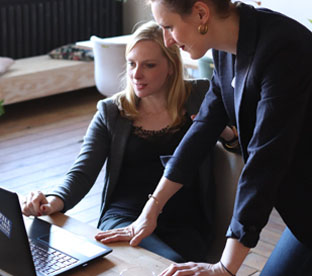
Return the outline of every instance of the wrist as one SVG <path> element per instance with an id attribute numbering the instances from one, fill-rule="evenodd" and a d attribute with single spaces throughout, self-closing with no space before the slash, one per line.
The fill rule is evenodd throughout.
<path id="1" fill-rule="evenodd" d="M 236 239 L 232 238 L 228 238 L 222 255 L 220 261 L 220 265 L 222 266 L 223 270 L 228 272 L 229 276 L 231 272 L 234 276 L 236 274 L 242 264 L 250 249 L 250 248 L 246 247 Z"/>
<path id="2" fill-rule="evenodd" d="M 157 221 L 159 215 L 162 211 L 162 210 L 159 205 L 159 202 L 156 197 L 148 195 L 148 199 L 144 207 L 142 212 L 147 218 L 152 219 L 156 221 Z"/>
<path id="3" fill-rule="evenodd" d="M 50 196 L 47 196 L 47 200 L 49 203 L 53 211 L 54 212 L 58 212 L 63 210 L 64 208 L 64 202 L 60 197 L 52 195 L 48 195 Z"/>
<path id="4" fill-rule="evenodd" d="M 228 273 L 226 274 L 233 276 L 237 276 L 229 270 L 223 263 L 221 260 L 219 262 L 223 271 L 223 272 Z"/>

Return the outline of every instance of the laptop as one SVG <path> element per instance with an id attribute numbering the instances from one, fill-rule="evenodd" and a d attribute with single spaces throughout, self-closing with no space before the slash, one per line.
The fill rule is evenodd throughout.
<path id="1" fill-rule="evenodd" d="M 17 194 L 13 192 L 0 188 L 0 275 L 29 276 L 50 276 L 59 275 L 80 266 L 84 266 L 94 259 L 104 256 L 112 252 L 112 249 L 96 241 L 75 234 L 37 218 L 29 218 L 22 215 L 21 208 Z"/>

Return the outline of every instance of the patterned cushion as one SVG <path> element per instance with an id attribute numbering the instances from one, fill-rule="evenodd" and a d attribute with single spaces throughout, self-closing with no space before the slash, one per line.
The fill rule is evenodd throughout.
<path id="1" fill-rule="evenodd" d="M 80 61 L 91 61 L 94 59 L 93 56 L 93 52 L 92 50 L 84 49 L 75 45 L 76 44 L 68 44 L 70 45 L 65 45 L 60 47 L 53 50 L 49 53 L 49 56 L 54 59 L 77 60 Z"/>

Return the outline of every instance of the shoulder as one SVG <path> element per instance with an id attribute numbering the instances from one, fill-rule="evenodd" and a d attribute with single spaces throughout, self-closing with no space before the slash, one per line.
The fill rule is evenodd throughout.
<path id="1" fill-rule="evenodd" d="M 97 109 L 101 114 L 106 116 L 109 115 L 115 115 L 119 113 L 118 107 L 117 106 L 112 98 L 108 98 L 98 101 L 97 105 Z"/>
<path id="2" fill-rule="evenodd" d="M 106 125 L 108 129 L 113 129 L 113 126 L 118 118 L 120 117 L 120 112 L 113 98 L 108 98 L 98 101 L 97 106 L 97 116 L 101 118 L 99 119 Z"/>
<path id="3" fill-rule="evenodd" d="M 244 16 L 243 24 L 248 26 L 249 33 L 246 33 L 245 41 L 250 41 L 251 27 L 257 40 L 257 49 L 263 49 L 265 57 L 269 56 L 270 58 L 282 51 L 288 51 L 292 58 L 296 51 L 300 53 L 311 53 L 312 32 L 306 27 L 304 25 L 282 13 L 265 8 L 254 8 L 243 4 Z"/>

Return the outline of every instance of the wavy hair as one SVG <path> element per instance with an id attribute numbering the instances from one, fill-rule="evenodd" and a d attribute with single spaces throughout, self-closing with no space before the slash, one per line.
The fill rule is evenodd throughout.
<path id="1" fill-rule="evenodd" d="M 184 105 L 190 93 L 190 87 L 184 80 L 184 70 L 179 48 L 174 45 L 168 48 L 165 47 L 161 28 L 153 21 L 148 22 L 140 25 L 132 35 L 132 36 L 126 47 L 125 55 L 126 57 L 137 43 L 143 40 L 148 40 L 153 41 L 159 45 L 162 51 L 163 55 L 167 58 L 169 65 L 172 69 L 173 73 L 168 78 L 167 108 L 172 121 L 171 126 L 175 126 L 182 122 L 183 116 Z M 117 105 L 122 115 L 132 120 L 135 120 L 139 114 L 138 107 L 140 100 L 136 95 L 128 76 L 125 89 L 113 96 L 114 101 Z"/>

